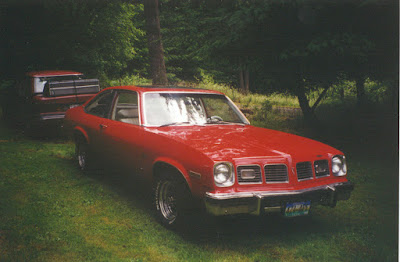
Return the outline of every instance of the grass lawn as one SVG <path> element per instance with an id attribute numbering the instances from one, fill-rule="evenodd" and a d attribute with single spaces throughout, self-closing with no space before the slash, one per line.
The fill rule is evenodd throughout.
<path id="1" fill-rule="evenodd" d="M 83 175 L 77 168 L 73 158 L 74 146 L 71 142 L 58 139 L 48 140 L 32 140 L 10 128 L 0 121 L 0 261 L 397 261 L 398 195 L 398 177 L 397 164 L 381 155 L 374 154 L 374 149 L 366 146 L 349 146 L 345 143 L 349 169 L 349 179 L 355 183 L 356 187 L 350 200 L 338 203 L 337 208 L 321 207 L 314 209 L 311 216 L 291 219 L 285 219 L 279 216 L 253 217 L 238 217 L 216 220 L 202 215 L 187 228 L 174 232 L 166 229 L 156 222 L 152 214 L 152 201 L 150 196 L 137 185 L 133 179 L 118 176 L 110 171 L 103 171 L 96 175 Z"/>

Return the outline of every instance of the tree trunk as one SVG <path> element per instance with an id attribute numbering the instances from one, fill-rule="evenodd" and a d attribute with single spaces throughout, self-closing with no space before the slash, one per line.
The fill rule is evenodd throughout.
<path id="1" fill-rule="evenodd" d="M 391 95 L 392 101 L 391 101 L 393 112 L 398 112 L 399 108 L 399 93 L 398 78 L 396 82 L 391 82 L 389 86 L 391 91 Z"/>
<path id="2" fill-rule="evenodd" d="M 191 3 L 193 8 L 200 8 L 201 4 L 201 0 L 192 0 Z"/>
<path id="3" fill-rule="evenodd" d="M 244 90 L 245 86 L 244 88 L 244 77 L 243 70 L 241 69 L 239 69 L 239 90 Z"/>
<path id="4" fill-rule="evenodd" d="M 245 93 L 248 93 L 250 88 L 249 77 L 249 71 L 247 68 L 244 72 L 244 79 L 245 85 L 244 89 Z"/>
<path id="5" fill-rule="evenodd" d="M 365 79 L 364 77 L 357 77 L 356 80 L 357 98 L 357 103 L 360 105 L 364 103 L 365 101 L 365 91 L 364 87 Z"/>
<path id="6" fill-rule="evenodd" d="M 325 96 L 327 92 L 330 87 L 330 86 L 326 84 L 326 86 L 325 86 L 323 91 L 319 96 L 315 103 L 313 105 L 311 109 L 312 113 L 315 113 L 315 110 L 316 108 Z"/>
<path id="7" fill-rule="evenodd" d="M 159 15 L 158 0 L 144 0 L 144 11 L 146 23 L 147 35 L 149 51 L 150 62 L 150 66 L 152 81 L 153 85 L 167 85 L 168 83 L 164 58 L 164 52 L 162 43 L 161 39 L 160 26 Z"/>
<path id="8" fill-rule="evenodd" d="M 345 97 L 344 88 L 340 88 L 339 90 L 339 94 L 342 101 L 346 100 L 345 99 Z"/>
<path id="9" fill-rule="evenodd" d="M 315 114 L 309 104 L 309 103 L 308 99 L 305 93 L 305 89 L 301 86 L 299 86 L 296 91 L 299 103 L 301 109 L 305 120 L 307 124 L 314 126 L 318 126 L 318 120 Z"/>

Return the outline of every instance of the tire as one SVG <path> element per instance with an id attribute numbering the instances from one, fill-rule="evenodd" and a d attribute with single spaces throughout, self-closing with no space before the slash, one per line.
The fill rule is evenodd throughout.
<path id="1" fill-rule="evenodd" d="M 75 155 L 79 169 L 83 171 L 84 172 L 89 172 L 91 169 L 91 162 L 89 150 L 89 147 L 84 138 L 78 137 L 75 141 Z"/>
<path id="2" fill-rule="evenodd" d="M 169 176 L 163 176 L 157 180 L 154 194 L 155 200 L 156 215 L 161 223 L 168 228 L 174 228 L 178 226 L 178 225 L 182 225 L 186 218 L 188 217 L 191 205 L 191 195 L 188 187 L 183 179 L 176 176 L 171 175 Z"/>

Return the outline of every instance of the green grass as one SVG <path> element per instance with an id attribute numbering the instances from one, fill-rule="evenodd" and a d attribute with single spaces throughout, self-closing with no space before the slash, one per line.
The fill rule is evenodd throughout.
<path id="1" fill-rule="evenodd" d="M 242 107 L 244 108 L 257 109 L 266 101 L 270 103 L 275 106 L 294 107 L 299 107 L 298 101 L 296 97 L 286 94 L 277 94 L 266 95 L 254 93 L 243 93 L 232 87 L 228 85 L 217 83 L 210 76 L 204 75 L 199 83 L 192 83 L 182 82 L 178 84 L 185 86 L 194 86 L 192 87 L 207 89 L 219 91 L 225 94 Z"/>
<path id="2" fill-rule="evenodd" d="M 31 140 L 0 123 L 0 261 L 397 261 L 397 171 L 394 165 L 362 157 L 350 148 L 347 155 L 350 169 L 349 178 L 357 185 L 350 201 L 339 202 L 337 208 L 319 207 L 314 210 L 312 216 L 292 219 L 285 219 L 278 216 L 272 216 L 256 218 L 238 217 L 228 219 L 203 221 L 202 216 L 188 228 L 176 232 L 167 230 L 157 223 L 151 212 L 152 203 L 149 196 L 134 184 L 132 180 L 117 176 L 112 172 L 103 170 L 99 176 L 91 175 L 85 176 L 77 169 L 73 159 L 74 146 L 71 142 L 60 140 Z"/>
<path id="3" fill-rule="evenodd" d="M 143 78 L 138 75 L 127 75 L 127 76 L 117 79 L 108 79 L 103 81 L 104 85 L 103 87 L 115 86 L 132 85 L 151 85 L 151 80 Z"/>
<path id="4" fill-rule="evenodd" d="M 291 95 L 283 94 L 277 94 L 265 95 L 253 93 L 244 94 L 235 89 L 230 86 L 214 82 L 211 76 L 203 75 L 202 79 L 198 83 L 190 82 L 179 81 L 174 85 L 181 86 L 187 86 L 191 87 L 207 89 L 219 91 L 225 93 L 229 97 L 236 103 L 244 108 L 257 109 L 260 105 L 266 101 L 269 101 L 272 105 L 276 106 L 291 107 L 299 107 L 298 101 L 296 97 Z M 151 85 L 151 80 L 146 79 L 141 77 L 137 75 L 130 75 L 117 79 L 105 80 L 103 87 L 113 86 L 128 85 Z"/>

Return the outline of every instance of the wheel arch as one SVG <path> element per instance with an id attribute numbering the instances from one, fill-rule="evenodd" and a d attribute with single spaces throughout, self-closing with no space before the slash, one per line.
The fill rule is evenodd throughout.
<path id="1" fill-rule="evenodd" d="M 87 143 L 89 144 L 89 139 L 88 135 L 85 130 L 80 127 L 75 127 L 73 131 L 73 135 L 74 141 L 76 141 L 80 138 L 83 138 L 86 142 Z"/>
<path id="2" fill-rule="evenodd" d="M 152 172 L 153 180 L 154 182 L 158 180 L 162 175 L 167 173 L 175 177 L 184 181 L 190 192 L 192 192 L 191 188 L 191 184 L 189 179 L 188 174 L 183 166 L 178 163 L 174 163 L 165 159 L 160 159 L 156 161 L 155 161 L 153 165 Z"/>

